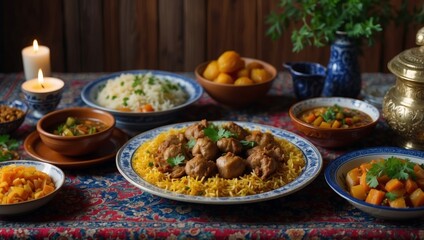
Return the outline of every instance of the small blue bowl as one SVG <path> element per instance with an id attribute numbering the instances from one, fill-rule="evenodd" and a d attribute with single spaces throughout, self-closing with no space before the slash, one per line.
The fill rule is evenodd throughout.
<path id="1" fill-rule="evenodd" d="M 310 62 L 287 62 L 282 65 L 290 72 L 293 82 L 293 88 L 297 99 L 302 100 L 315 97 L 319 97 L 323 89 L 326 75 L 326 68 L 318 63 Z"/>
<path id="2" fill-rule="evenodd" d="M 348 191 L 346 186 L 345 179 L 347 172 L 354 168 L 359 167 L 362 163 L 369 162 L 374 159 L 386 159 L 393 156 L 399 158 L 408 159 L 415 163 L 424 164 L 424 152 L 394 147 L 377 147 L 375 148 L 369 148 L 350 152 L 339 157 L 329 163 L 325 171 L 325 179 L 329 186 L 341 197 L 347 200 L 351 204 L 362 211 L 378 218 L 392 220 L 402 220 L 420 218 L 424 216 L 424 206 L 411 208 L 394 208 L 387 206 L 381 206 L 368 203 L 362 200 L 357 199 L 351 196 Z"/>
<path id="3" fill-rule="evenodd" d="M 5 122 L 0 123 L 0 134 L 5 134 L 13 132 L 21 126 L 25 119 L 29 108 L 27 104 L 22 101 L 18 100 L 13 100 L 9 101 L 0 101 L 0 105 L 5 105 L 9 107 L 18 109 L 24 112 L 24 115 L 16 120 Z"/>
<path id="4" fill-rule="evenodd" d="M 82 100 L 89 106 L 95 108 L 111 113 L 116 118 L 116 126 L 131 131 L 145 130 L 160 126 L 175 120 L 180 112 L 198 100 L 203 95 L 203 89 L 195 80 L 181 75 L 163 71 L 151 70 L 132 70 L 130 71 L 123 71 L 104 76 L 96 80 L 91 82 L 84 87 L 81 93 Z M 168 110 L 149 112 L 126 112 L 108 108 L 99 105 L 96 99 L 99 92 L 106 84 L 108 80 L 116 78 L 123 74 L 146 74 L 150 73 L 158 77 L 165 78 L 172 82 L 180 85 L 189 96 L 188 100 L 182 104 Z"/>

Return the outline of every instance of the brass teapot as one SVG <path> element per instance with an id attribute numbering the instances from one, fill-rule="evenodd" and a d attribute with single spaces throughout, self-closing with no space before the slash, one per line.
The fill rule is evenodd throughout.
<path id="1" fill-rule="evenodd" d="M 416 43 L 419 47 L 406 50 L 394 57 L 388 64 L 388 68 L 396 77 L 396 83 L 386 94 L 383 100 L 383 116 L 390 127 L 398 136 L 395 140 L 399 146 L 410 149 L 424 150 L 424 27 L 418 31 L 416 38 Z"/>

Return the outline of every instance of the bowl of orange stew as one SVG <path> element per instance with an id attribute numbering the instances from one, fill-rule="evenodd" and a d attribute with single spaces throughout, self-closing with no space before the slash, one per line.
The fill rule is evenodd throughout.
<path id="1" fill-rule="evenodd" d="M 394 147 L 380 147 L 376 148 L 369 148 L 350 152 L 337 158 L 329 163 L 325 171 L 325 179 L 328 185 L 341 197 L 360 210 L 377 218 L 397 220 L 419 218 L 424 216 L 424 152 Z"/>
<path id="2" fill-rule="evenodd" d="M 320 146 L 333 148 L 347 146 L 354 143 L 370 134 L 377 125 L 380 115 L 379 110 L 374 106 L 364 101 L 356 99 L 340 97 L 321 97 L 304 100 L 296 103 L 289 108 L 289 115 L 293 124 L 297 130 L 307 138 L 314 144 Z"/>
<path id="3" fill-rule="evenodd" d="M 103 144 L 111 135 L 115 127 L 115 119 L 113 115 L 107 112 L 97 109 L 85 107 L 76 107 L 74 108 L 70 108 L 58 110 L 45 115 L 37 123 L 36 128 L 42 142 L 51 149 L 63 155 L 70 156 L 79 156 L 89 154 L 91 153 Z"/>

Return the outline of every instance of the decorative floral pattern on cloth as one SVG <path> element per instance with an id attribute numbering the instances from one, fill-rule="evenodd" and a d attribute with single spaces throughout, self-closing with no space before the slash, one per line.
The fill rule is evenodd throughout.
<path id="1" fill-rule="evenodd" d="M 238 205 L 211 205 L 187 203 L 166 199 L 145 193 L 121 177 L 113 160 L 100 165 L 85 169 L 65 170 L 66 180 L 63 188 L 50 203 L 33 212 L 19 216 L 0 216 L 0 239 L 39 239 L 43 238 L 60 239 L 312 239 L 424 239 L 424 223 L 420 220 L 401 222 L 384 221 L 370 216 L 355 208 L 331 190 L 325 182 L 323 172 L 310 184 L 300 191 L 285 197 L 263 202 Z M 178 119 L 179 122 L 193 121 L 205 118 L 213 120 L 234 120 L 267 124 L 297 133 L 291 124 L 287 112 L 291 104 L 295 101 L 289 76 L 281 73 L 268 96 L 249 108 L 237 110 L 221 107 L 205 94 L 196 104 Z M 79 94 L 84 85 L 102 74 L 57 74 L 57 77 L 65 80 L 65 88 L 63 98 L 58 108 L 83 105 Z M 392 137 L 382 120 L 373 135 L 361 142 L 348 148 L 340 149 L 329 149 L 319 148 L 324 160 L 324 169 L 328 162 L 345 152 L 366 147 L 389 145 Z M 4 99 L 20 98 L 19 86 L 25 77 L 21 74 L 0 74 L 0 95 Z M 23 141 L 26 135 L 34 130 L 33 119 L 27 119 L 23 126 L 13 136 Z M 375 74 L 364 75 L 364 81 L 382 76 Z M 22 158 L 30 158 L 21 148 Z"/>

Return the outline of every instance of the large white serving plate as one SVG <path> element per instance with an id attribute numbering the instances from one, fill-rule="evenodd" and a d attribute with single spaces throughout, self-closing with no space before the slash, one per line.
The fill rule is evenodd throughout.
<path id="1" fill-rule="evenodd" d="M 291 132 L 273 127 L 259 124 L 244 122 L 234 122 L 243 127 L 252 130 L 256 129 L 265 132 L 267 131 L 279 138 L 285 139 L 299 148 L 304 154 L 306 161 L 305 167 L 302 173 L 293 181 L 277 189 L 267 192 L 254 195 L 239 197 L 214 197 L 192 196 L 183 194 L 179 194 L 168 190 L 162 189 L 146 181 L 136 173 L 133 167 L 132 160 L 135 153 L 139 146 L 143 143 L 154 138 L 159 134 L 172 128 L 178 129 L 186 127 L 195 122 L 188 122 L 164 126 L 139 134 L 128 141 L 118 152 L 116 158 L 117 168 L 124 178 L 142 190 L 161 197 L 186 202 L 208 204 L 238 204 L 258 202 L 286 196 L 300 190 L 312 182 L 318 175 L 323 165 L 322 157 L 317 148 L 307 140 Z M 212 124 L 220 125 L 229 121 L 213 121 Z"/>

